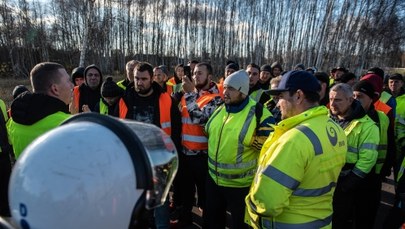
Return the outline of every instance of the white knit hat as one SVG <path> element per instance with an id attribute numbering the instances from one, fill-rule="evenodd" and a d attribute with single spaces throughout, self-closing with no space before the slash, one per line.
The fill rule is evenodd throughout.
<path id="1" fill-rule="evenodd" d="M 225 85 L 230 86 L 234 88 L 242 93 L 246 95 L 248 95 L 249 91 L 249 77 L 245 70 L 243 69 L 233 73 L 227 77 L 226 78 L 223 83 L 225 87 Z"/>

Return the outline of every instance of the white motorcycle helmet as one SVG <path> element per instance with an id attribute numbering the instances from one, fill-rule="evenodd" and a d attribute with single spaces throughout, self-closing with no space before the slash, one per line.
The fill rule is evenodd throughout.
<path id="1" fill-rule="evenodd" d="M 58 127 L 39 137 L 25 149 L 15 165 L 11 176 L 9 188 L 9 197 L 13 223 L 24 229 L 32 229 L 39 228 L 43 229 L 102 228 L 115 229 L 136 227 L 138 214 L 145 208 L 150 209 L 163 204 L 175 175 L 178 164 L 177 152 L 169 136 L 160 129 L 152 125 L 131 121 L 121 120 L 94 113 L 86 113 L 74 116 Z"/>

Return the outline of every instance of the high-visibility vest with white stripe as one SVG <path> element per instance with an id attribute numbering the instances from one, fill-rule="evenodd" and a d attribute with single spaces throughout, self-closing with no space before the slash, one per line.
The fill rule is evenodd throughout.
<path id="1" fill-rule="evenodd" d="M 189 114 L 184 96 L 183 95 L 181 102 L 182 108 L 181 112 L 182 118 L 182 145 L 190 150 L 208 150 L 208 140 L 205 134 L 203 125 L 198 124 L 194 124 L 191 119 Z M 221 95 L 217 94 L 211 94 L 207 92 L 208 94 L 203 95 L 198 98 L 196 102 L 199 108 L 201 109 L 212 100 L 216 97 Z"/>
<path id="2" fill-rule="evenodd" d="M 249 98 L 247 105 L 240 111 L 236 113 L 228 113 L 224 106 L 217 109 L 211 116 L 206 125 L 205 130 L 208 135 L 208 164 L 209 174 L 218 186 L 231 187 L 248 187 L 250 186 L 257 167 L 257 160 L 259 153 L 252 145 L 256 124 L 255 109 L 256 103 L 253 99 Z M 272 116 L 268 109 L 263 109 L 262 121 Z"/>
<path id="3" fill-rule="evenodd" d="M 333 194 L 341 169 L 345 163 L 347 147 L 347 139 L 341 127 L 328 117 L 328 109 L 323 106 L 317 106 L 297 115 L 281 121 L 277 126 L 264 144 L 260 155 L 258 169 L 248 195 L 245 200 L 247 211 L 245 222 L 256 228 L 326 228 L 331 227 L 332 215 L 332 204 Z"/>

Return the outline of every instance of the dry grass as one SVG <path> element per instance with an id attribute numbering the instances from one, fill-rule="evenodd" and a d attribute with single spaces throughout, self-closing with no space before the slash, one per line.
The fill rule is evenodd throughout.
<path id="1" fill-rule="evenodd" d="M 4 78 L 0 78 L 0 99 L 2 99 L 6 104 L 8 108 L 10 106 L 13 99 L 12 96 L 12 92 L 15 86 L 20 85 L 25 85 L 31 92 L 32 90 L 31 85 L 29 79 L 22 79 Z"/>
<path id="2" fill-rule="evenodd" d="M 404 77 L 405 75 L 405 68 L 391 68 L 387 70 L 387 74 L 399 73 L 403 75 Z"/>

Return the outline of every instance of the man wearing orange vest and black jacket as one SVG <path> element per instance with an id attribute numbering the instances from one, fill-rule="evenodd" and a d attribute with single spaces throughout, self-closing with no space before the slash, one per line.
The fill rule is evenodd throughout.
<path id="1" fill-rule="evenodd" d="M 70 108 L 70 112 L 73 114 L 80 113 L 87 110 L 94 111 L 96 104 L 100 101 L 101 97 L 101 87 L 103 80 L 102 74 L 99 68 L 95 65 L 88 65 L 84 71 L 85 82 L 79 86 L 75 86 L 73 92 L 73 103 Z"/>
<path id="2" fill-rule="evenodd" d="M 197 186 L 198 200 L 197 206 L 204 210 L 205 196 L 205 184 L 208 171 L 207 157 L 208 147 L 208 140 L 204 131 L 203 127 L 206 123 L 211 115 L 223 102 L 218 88 L 215 82 L 212 81 L 213 71 L 212 66 L 207 63 L 198 63 L 194 69 L 194 73 L 192 77 L 193 83 L 188 77 L 184 76 L 182 80 L 183 83 L 182 88 L 185 93 L 181 100 L 182 124 L 182 136 L 183 154 L 179 155 L 180 161 L 179 174 L 176 185 L 180 190 L 174 190 L 181 193 L 176 193 L 175 204 L 182 204 L 181 213 L 179 220 L 181 225 L 192 224 L 192 208 L 194 204 L 195 188 Z"/>
<path id="3" fill-rule="evenodd" d="M 181 130 L 181 116 L 177 105 L 167 92 L 162 92 L 160 85 L 153 81 L 153 68 L 149 63 L 142 62 L 137 65 L 134 70 L 134 80 L 133 84 L 128 84 L 124 97 L 120 99 L 118 108 L 115 112 L 115 116 L 123 118 L 156 125 L 162 129 L 167 134 L 171 137 L 179 152 L 181 149 L 181 140 L 180 136 Z M 158 224 L 163 226 L 168 227 L 169 223 L 169 214 L 168 205 L 163 206 L 155 209 L 156 218 L 156 227 L 159 228 Z"/>
<path id="4" fill-rule="evenodd" d="M 144 61 L 136 66 L 134 72 L 134 82 L 128 85 L 124 97 L 120 99 L 118 108 L 115 112 L 118 117 L 126 119 L 130 119 L 142 122 L 153 124 L 161 128 L 166 134 L 170 135 L 176 146 L 180 146 L 181 120 L 180 112 L 179 112 L 177 104 L 173 103 L 172 99 L 169 94 L 162 92 L 161 88 L 157 83 L 153 81 L 153 67 Z"/>

